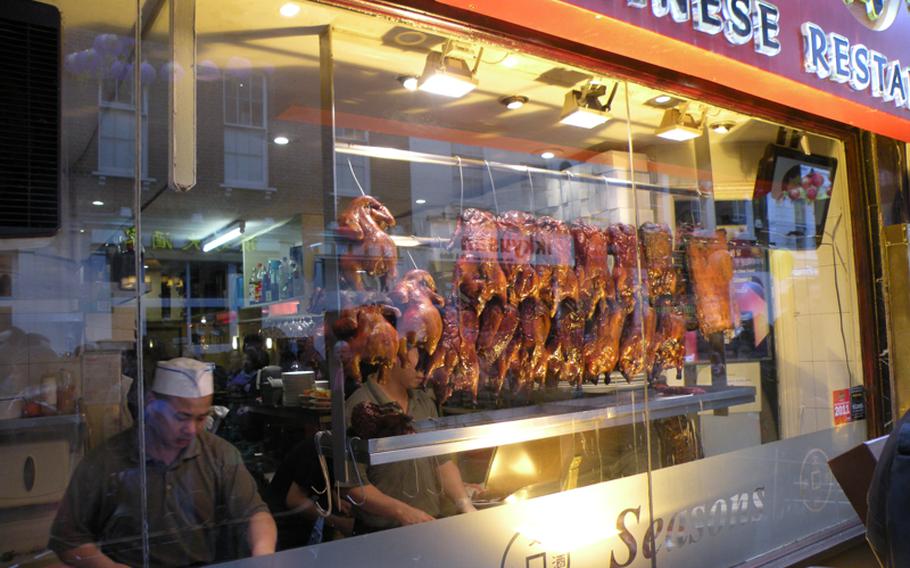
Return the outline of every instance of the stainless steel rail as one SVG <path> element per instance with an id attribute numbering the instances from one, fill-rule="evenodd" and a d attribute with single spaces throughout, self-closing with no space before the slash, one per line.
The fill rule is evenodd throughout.
<path id="1" fill-rule="evenodd" d="M 416 422 L 417 434 L 372 439 L 358 442 L 353 448 L 358 459 L 375 465 L 511 444 L 644 421 L 644 389 L 620 390 L 607 395 L 552 402 L 519 408 L 483 411 Z M 705 387 L 706 393 L 672 396 L 658 396 L 652 391 L 649 395 L 648 405 L 650 420 L 727 407 L 754 402 L 756 394 L 755 387 Z"/>

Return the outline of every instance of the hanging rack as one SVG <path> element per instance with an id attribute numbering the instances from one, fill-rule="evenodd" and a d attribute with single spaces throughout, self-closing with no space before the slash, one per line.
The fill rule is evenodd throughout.
<path id="1" fill-rule="evenodd" d="M 453 166 L 459 168 L 462 188 L 462 209 L 463 207 L 463 175 L 460 170 L 466 165 L 495 168 L 514 172 L 555 176 L 564 175 L 563 171 L 525 165 L 513 164 L 456 156 L 441 155 L 387 147 L 365 145 L 342 142 L 336 142 L 336 153 L 433 165 Z M 606 181 L 610 184 L 629 188 L 644 189 L 689 197 L 704 196 L 701 190 L 694 182 L 691 186 L 677 187 L 668 187 L 656 184 L 637 182 L 630 180 L 597 174 L 573 173 L 574 178 L 585 181 Z"/>

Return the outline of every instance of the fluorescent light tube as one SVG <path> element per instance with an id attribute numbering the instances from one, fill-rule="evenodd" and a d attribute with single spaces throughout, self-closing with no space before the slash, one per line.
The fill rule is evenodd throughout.
<path id="1" fill-rule="evenodd" d="M 241 226 L 235 226 L 235 227 L 226 232 L 203 243 L 202 248 L 203 252 L 208 252 L 226 243 L 239 237 L 243 234 L 243 230 Z"/>

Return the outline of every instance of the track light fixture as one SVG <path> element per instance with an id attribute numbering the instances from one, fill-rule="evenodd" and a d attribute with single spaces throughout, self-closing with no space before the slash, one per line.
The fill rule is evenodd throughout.
<path id="1" fill-rule="evenodd" d="M 592 81 L 580 89 L 573 89 L 566 93 L 560 120 L 560 123 L 588 129 L 602 125 L 612 118 L 609 112 L 618 87 L 618 82 L 614 84 L 606 103 L 602 103 L 600 99 L 606 95 L 606 85 Z"/>
<path id="2" fill-rule="evenodd" d="M 418 82 L 418 89 L 427 92 L 453 98 L 459 98 L 466 95 L 477 87 L 478 83 L 476 72 L 479 65 L 482 53 L 482 48 L 476 57 L 473 69 L 469 67 L 465 59 L 450 55 L 454 51 L 462 49 L 453 42 L 447 41 L 441 52 L 431 52 L 427 57 L 424 70 Z"/>
<path id="3" fill-rule="evenodd" d="M 656 136 L 675 141 L 687 141 L 702 136 L 705 116 L 705 110 L 702 111 L 697 119 L 693 111 L 689 110 L 689 103 L 684 103 L 674 108 L 668 109 L 664 112 L 663 118 L 660 125 L 655 132 Z"/>

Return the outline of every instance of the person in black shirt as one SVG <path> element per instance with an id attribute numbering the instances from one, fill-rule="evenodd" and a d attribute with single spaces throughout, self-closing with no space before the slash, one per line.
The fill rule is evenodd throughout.
<path id="1" fill-rule="evenodd" d="M 306 438 L 292 449 L 277 470 L 268 487 L 266 499 L 278 525 L 278 550 L 284 550 L 331 540 L 335 535 L 336 531 L 343 536 L 350 536 L 353 526 L 353 519 L 350 515 L 350 504 L 345 501 L 333 500 L 333 505 L 338 508 L 329 516 L 322 519 L 316 509 L 314 501 L 315 488 L 321 491 L 326 484 L 319 466 L 314 441 Z M 322 507 L 327 506 L 323 495 L 318 500 Z"/>

